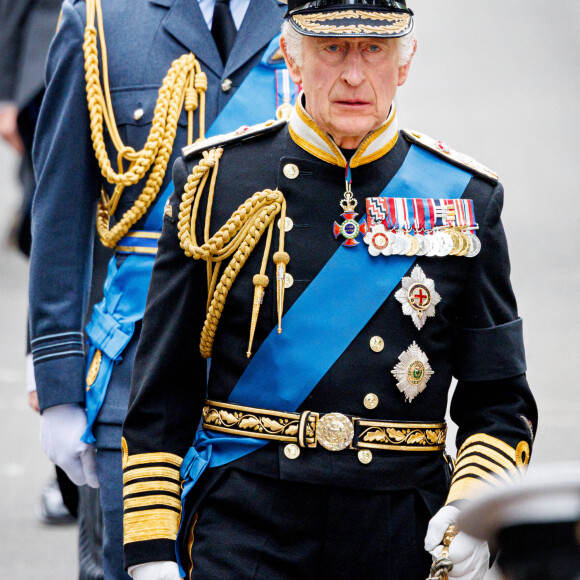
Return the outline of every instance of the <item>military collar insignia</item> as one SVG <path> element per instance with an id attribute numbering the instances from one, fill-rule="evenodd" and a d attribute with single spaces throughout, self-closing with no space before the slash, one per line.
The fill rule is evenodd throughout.
<path id="1" fill-rule="evenodd" d="M 391 372 L 398 381 L 396 386 L 405 396 L 406 401 L 410 402 L 419 394 L 424 391 L 430 378 L 434 373 L 429 364 L 428 359 L 424 352 L 414 343 L 405 351 L 399 355 L 399 361 Z"/>
<path id="2" fill-rule="evenodd" d="M 395 297 L 402 305 L 403 314 L 411 316 L 414 324 L 419 331 L 424 325 L 428 317 L 435 317 L 435 306 L 441 301 L 441 297 L 435 290 L 435 285 L 432 279 L 427 278 L 420 266 L 416 264 L 410 276 L 402 278 L 402 287 L 395 293 Z"/>
<path id="3" fill-rule="evenodd" d="M 296 144 L 314 156 L 328 163 L 342 167 L 346 167 L 346 160 L 340 150 L 329 135 L 320 129 L 303 107 L 303 92 L 297 100 L 296 105 L 290 117 L 289 126 L 290 135 Z M 367 135 L 361 143 L 350 161 L 350 167 L 354 168 L 372 162 L 388 153 L 396 144 L 398 137 L 398 121 L 394 102 L 388 117 L 381 126 Z"/>

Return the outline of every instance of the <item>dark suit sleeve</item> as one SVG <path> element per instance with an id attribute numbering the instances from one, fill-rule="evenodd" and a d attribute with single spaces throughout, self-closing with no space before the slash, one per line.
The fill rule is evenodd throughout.
<path id="1" fill-rule="evenodd" d="M 28 0 L 15 0 L 11 2 L 5 1 L 0 2 L 0 101 L 13 101 L 15 97 L 15 89 L 18 75 L 21 43 L 24 26 L 29 9 L 35 3 Z"/>
<path id="2" fill-rule="evenodd" d="M 180 199 L 175 193 L 170 200 L 171 216 L 166 213 L 149 291 L 142 332 L 134 366 L 130 405 L 123 429 L 125 564 L 129 566 L 145 562 L 175 559 L 175 544 L 180 518 L 180 484 L 179 469 L 197 429 L 206 392 L 206 360 L 201 357 L 199 346 L 207 298 L 207 277 L 206 263 L 186 256 L 179 244 L 177 221 Z M 178 160 L 174 174 L 176 192 L 182 192 L 187 173 L 184 163 Z"/>
<path id="3" fill-rule="evenodd" d="M 529 458 L 537 421 L 537 409 L 525 376 L 526 367 L 521 320 L 518 316 L 516 302 L 510 281 L 510 265 L 506 238 L 500 218 L 503 202 L 503 187 L 497 184 L 491 195 L 480 231 L 482 250 L 474 260 L 470 278 L 461 298 L 456 323 L 454 374 L 458 381 L 451 405 L 451 417 L 459 427 L 457 439 L 458 452 L 456 466 L 447 503 L 470 497 L 491 486 L 517 481 Z"/>
<path id="4" fill-rule="evenodd" d="M 84 24 L 84 3 L 78 3 L 78 13 L 70 1 L 63 4 L 61 26 L 49 53 L 47 72 L 47 87 L 38 122 L 33 154 L 37 182 L 32 211 L 32 242 L 30 272 L 30 317 L 32 350 L 41 409 L 65 403 L 84 403 L 84 382 L 85 366 L 82 328 L 89 295 L 96 209 L 102 181 L 92 144 L 85 89 L 83 44 Z"/>

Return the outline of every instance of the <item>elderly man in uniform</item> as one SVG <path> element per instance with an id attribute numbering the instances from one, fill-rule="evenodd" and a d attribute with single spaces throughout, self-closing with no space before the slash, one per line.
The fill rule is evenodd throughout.
<path id="1" fill-rule="evenodd" d="M 295 90 L 280 54 L 278 38 L 284 8 L 275 0 L 146 0 L 138 3 L 114 0 L 65 0 L 60 27 L 49 53 L 46 94 L 40 115 L 33 157 L 38 180 L 34 201 L 30 291 L 31 342 L 42 419 L 41 438 L 44 451 L 78 484 L 100 485 L 104 524 L 105 578 L 118 580 L 125 577 L 122 543 L 122 510 L 121 427 L 128 405 L 132 367 L 165 204 L 173 189 L 169 170 L 176 151 L 197 139 L 234 130 L 243 123 L 256 123 L 275 114 L 277 105 L 288 109 Z M 88 302 L 95 225 L 103 245 L 116 251 L 109 264 L 103 300 L 95 306 L 87 331 L 89 351 L 84 350 L 83 321 Z"/>
<path id="2" fill-rule="evenodd" d="M 130 407 L 124 426 L 125 563 L 136 573 L 163 565 L 167 578 L 377 578 L 425 580 L 432 562 L 445 549 L 446 563 L 432 574 L 449 578 L 481 579 L 488 566 L 488 546 L 459 532 L 444 549 L 443 539 L 468 499 L 498 481 L 517 480 L 529 459 L 538 412 L 526 381 L 522 329 L 510 283 L 508 253 L 500 216 L 504 192 L 494 172 L 418 132 L 399 131 L 394 97 L 407 78 L 415 48 L 413 13 L 406 3 L 387 0 L 292 0 L 289 4 L 280 44 L 293 80 L 304 89 L 288 121 L 271 121 L 187 147 L 173 169 L 176 191 L 167 205 L 133 377 Z M 452 376 L 459 380 L 450 411 L 459 428 L 456 467 L 445 453 L 445 413 Z"/>

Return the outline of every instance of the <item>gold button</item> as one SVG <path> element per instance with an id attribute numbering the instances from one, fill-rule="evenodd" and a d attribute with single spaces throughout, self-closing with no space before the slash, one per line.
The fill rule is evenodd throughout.
<path id="1" fill-rule="evenodd" d="M 285 176 L 289 179 L 293 179 L 297 178 L 299 174 L 299 170 L 297 166 L 294 164 L 286 164 L 283 169 L 283 172 Z"/>
<path id="2" fill-rule="evenodd" d="M 285 220 L 285 232 L 289 232 L 293 227 L 293 221 L 290 217 L 286 217 Z M 279 230 L 281 227 L 281 218 L 280 218 L 277 223 Z"/>
<path id="3" fill-rule="evenodd" d="M 134 111 L 134 120 L 138 121 L 139 120 L 143 117 L 144 113 L 144 110 L 141 108 L 139 108 Z"/>
<path id="4" fill-rule="evenodd" d="M 373 458 L 372 453 L 370 450 L 365 449 L 363 450 L 359 450 L 358 453 L 358 458 L 361 463 L 365 465 L 371 463 Z"/>
<path id="5" fill-rule="evenodd" d="M 221 82 L 221 88 L 223 92 L 227 92 L 231 89 L 232 85 L 232 83 L 231 79 L 228 78 Z"/>
<path id="6" fill-rule="evenodd" d="M 285 275 L 284 285 L 286 289 L 290 288 L 292 287 L 294 283 L 294 279 L 292 275 L 290 273 L 286 272 Z"/>
<path id="7" fill-rule="evenodd" d="M 284 449 L 284 453 L 285 455 L 288 459 L 293 460 L 299 457 L 300 453 L 300 449 L 298 445 L 291 443 L 292 444 L 287 444 Z"/>
<path id="8" fill-rule="evenodd" d="M 375 336 L 370 339 L 370 348 L 375 352 L 380 352 L 384 349 L 385 343 L 384 345 L 384 340 L 379 336 Z"/>
<path id="9" fill-rule="evenodd" d="M 377 395 L 373 393 L 369 393 L 364 397 L 364 401 L 363 401 L 365 408 L 369 409 L 370 410 L 374 409 L 378 406 L 379 400 L 379 399 Z"/>

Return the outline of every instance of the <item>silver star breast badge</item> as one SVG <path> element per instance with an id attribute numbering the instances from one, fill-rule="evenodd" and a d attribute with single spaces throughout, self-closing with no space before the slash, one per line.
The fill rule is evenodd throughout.
<path id="1" fill-rule="evenodd" d="M 399 361 L 391 371 L 397 380 L 397 387 L 405 396 L 406 401 L 410 402 L 419 394 L 424 391 L 430 378 L 434 373 L 429 364 L 428 359 L 424 352 L 414 343 L 405 351 L 399 355 Z"/>
<path id="2" fill-rule="evenodd" d="M 432 279 L 427 278 L 420 266 L 416 265 L 410 276 L 402 278 L 402 287 L 395 293 L 395 297 L 402 305 L 403 314 L 411 316 L 414 323 L 419 331 L 425 324 L 427 318 L 435 316 L 435 306 L 441 301 L 441 297 L 435 290 L 435 285 Z"/>

